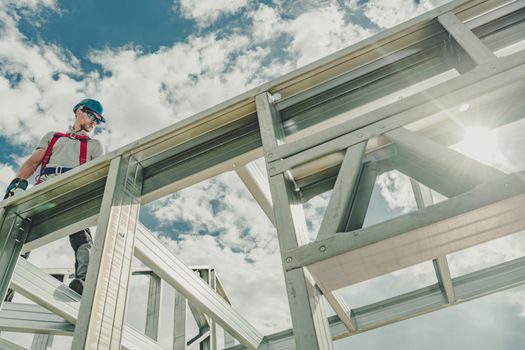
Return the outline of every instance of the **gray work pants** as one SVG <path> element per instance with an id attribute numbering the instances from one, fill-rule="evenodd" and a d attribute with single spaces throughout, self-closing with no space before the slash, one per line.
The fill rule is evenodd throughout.
<path id="1" fill-rule="evenodd" d="M 75 278 L 85 281 L 88 267 L 90 259 L 91 249 L 93 245 L 93 240 L 89 228 L 87 228 L 69 236 L 70 244 L 74 251 L 75 255 Z"/>
<path id="2" fill-rule="evenodd" d="M 69 236 L 70 244 L 74 251 L 75 255 L 75 278 L 85 281 L 90 258 L 91 249 L 93 245 L 93 240 L 89 228 L 87 228 Z M 9 288 L 4 299 L 6 301 L 12 301 L 14 295 L 14 291 Z M 23 253 L 21 256 L 26 259 L 30 256 L 30 252 Z"/>

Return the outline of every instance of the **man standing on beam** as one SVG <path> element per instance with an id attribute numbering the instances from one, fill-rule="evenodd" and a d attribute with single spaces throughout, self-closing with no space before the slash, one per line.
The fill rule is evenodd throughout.
<path id="1" fill-rule="evenodd" d="M 73 109 L 75 120 L 66 133 L 49 131 L 41 140 L 33 154 L 23 163 L 14 180 L 8 185 L 4 199 L 11 197 L 17 192 L 26 189 L 28 185 L 28 180 L 35 172 L 40 165 L 40 172 L 36 179 L 36 185 L 51 178 L 59 175 L 104 154 L 100 141 L 91 138 L 90 135 L 97 125 L 105 122 L 102 103 L 93 99 L 84 99 L 75 105 Z M 69 235 L 70 242 L 75 254 L 75 277 L 68 286 L 82 296 L 93 242 L 89 228 Z M 9 290 L 4 300 L 11 301 L 14 295 L 13 291 Z M 29 255 L 28 251 L 22 255 L 26 259 Z"/>

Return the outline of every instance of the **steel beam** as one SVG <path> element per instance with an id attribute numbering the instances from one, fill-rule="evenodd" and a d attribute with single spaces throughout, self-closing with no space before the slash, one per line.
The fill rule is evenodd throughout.
<path id="1" fill-rule="evenodd" d="M 36 308 L 29 310 L 30 314 L 26 318 L 30 320 L 36 320 L 38 313 L 45 314 L 41 317 L 51 317 L 51 320 L 55 320 L 55 329 L 57 321 L 59 330 L 55 332 L 50 330 L 42 330 L 42 333 L 55 334 L 64 334 L 64 330 L 60 330 L 60 324 L 64 325 L 66 331 L 70 334 L 73 332 L 73 326 L 68 325 L 77 323 L 78 310 L 80 305 L 80 296 L 53 277 L 42 271 L 24 259 L 20 258 L 13 276 L 12 287 L 19 293 L 31 300 L 45 306 L 45 309 L 37 305 L 35 306 L 24 304 L 19 308 Z M 134 328 L 125 325 L 122 342 L 122 347 L 129 350 L 140 350 L 144 349 L 161 350 L 162 348 L 159 344 L 133 329 Z M 6 303 L 2 310 L 8 310 L 10 307 L 17 308 L 16 304 L 10 303 Z M 39 332 L 38 326 L 32 328 L 32 332 Z M 54 315 L 48 311 L 46 309 L 52 310 L 56 315 Z M 19 312 L 21 310 L 17 309 L 13 311 Z"/>
<path id="2" fill-rule="evenodd" d="M 275 225 L 275 221 L 270 191 L 268 181 L 257 165 L 253 163 L 249 163 L 236 169 L 237 174 L 259 205 L 270 221 Z"/>
<path id="3" fill-rule="evenodd" d="M 339 339 L 414 317 L 453 305 L 445 298 L 438 284 L 434 284 L 417 290 L 352 310 L 352 316 L 358 327 L 356 332 L 350 333 L 336 315 L 329 319 L 331 335 L 334 340 Z M 458 304 L 493 293 L 525 284 L 525 257 L 517 259 L 454 278 L 453 283 L 454 288 L 458 293 Z M 265 336 L 263 343 L 268 349 L 291 350 L 296 350 L 292 330 L 287 330 L 274 334 Z M 226 350 L 239 350 L 244 349 L 243 345 L 237 345 Z"/>
<path id="4" fill-rule="evenodd" d="M 187 302 L 185 297 L 176 290 L 174 290 L 175 294 L 174 315 L 173 341 L 173 350 L 186 350 L 186 306 Z"/>
<path id="5" fill-rule="evenodd" d="M 341 322 L 342 322 L 350 333 L 357 331 L 357 326 L 354 320 L 351 319 L 351 310 L 347 305 L 345 301 L 339 294 L 337 291 L 332 291 L 323 294 L 325 298 L 336 314 Z"/>
<path id="6" fill-rule="evenodd" d="M 433 260 L 433 263 L 438 283 L 445 294 L 449 303 L 454 303 L 456 299 L 452 283 L 452 280 L 446 256 L 439 256 Z M 422 208 L 430 206 L 434 204 L 433 197 L 431 191 L 428 187 L 424 187 L 415 180 L 411 179 L 411 183 L 418 208 Z"/>
<path id="7" fill-rule="evenodd" d="M 380 169 L 374 164 L 369 163 L 364 166 L 360 177 L 354 202 L 349 215 L 348 223 L 346 227 L 347 232 L 363 228 L 364 223 L 375 184 Z"/>
<path id="8" fill-rule="evenodd" d="M 391 161 L 393 167 L 430 188 L 448 197 L 452 197 L 471 189 L 484 182 L 503 177 L 505 173 L 476 161 L 431 140 L 421 136 L 404 128 L 399 128 L 384 134 L 395 143 L 398 148 L 398 155 Z"/>
<path id="9" fill-rule="evenodd" d="M 201 350 L 210 350 L 210 346 L 208 341 L 210 337 L 210 331 L 207 329 L 203 330 L 200 330 L 198 335 L 193 338 L 194 339 L 189 340 L 186 349 L 188 350 L 197 349 L 197 348 Z"/>
<path id="10" fill-rule="evenodd" d="M 497 58 L 481 41 L 477 36 L 473 34 L 467 26 L 461 22 L 452 12 L 448 12 L 437 17 L 438 21 L 477 64 L 484 64 Z"/>
<path id="11" fill-rule="evenodd" d="M 494 181 L 483 184 L 468 192 L 432 206 L 363 229 L 341 234 L 288 251 L 286 255 L 288 259 L 286 265 L 287 271 L 307 266 L 323 290 L 333 290 L 422 262 L 490 240 L 525 229 L 525 219 L 522 214 L 522 208 L 525 203 L 525 188 L 524 173 L 515 173 Z"/>
<path id="12" fill-rule="evenodd" d="M 0 312 L 0 330 L 3 331 L 27 333 L 33 333 L 46 335 L 72 335 L 74 331 L 74 325 L 63 318 L 59 316 L 39 305 L 25 304 L 6 302 Z"/>
<path id="13" fill-rule="evenodd" d="M 19 260 L 10 286 L 18 293 L 46 308 L 52 311 L 69 322 L 75 324 L 77 321 L 79 295 L 73 291 L 56 279 L 46 273 L 41 271 L 22 257 Z"/>
<path id="14" fill-rule="evenodd" d="M 219 277 L 219 276 L 216 275 L 216 290 L 219 295 L 229 304 L 231 305 L 231 303 Z M 227 347 L 233 346 L 236 342 L 235 338 L 230 335 L 226 330 L 223 330 L 224 340 L 224 346 Z"/>
<path id="15" fill-rule="evenodd" d="M 0 349 L 13 350 L 27 350 L 27 349 L 23 347 L 4 338 L 0 337 Z"/>
<path id="16" fill-rule="evenodd" d="M 53 337 L 52 335 L 44 334 L 35 334 L 32 341 L 31 350 L 46 350 L 52 346 L 53 342 Z"/>
<path id="17" fill-rule="evenodd" d="M 30 221 L 26 219 L 21 218 L 19 214 L 9 208 L 1 208 L 0 211 L 0 299 L 0 305 L 2 305 L 10 283 L 22 246 L 26 239 L 29 229 Z"/>
<path id="18" fill-rule="evenodd" d="M 285 280 L 293 327 L 296 332 L 295 337 L 298 350 L 332 349 L 333 345 L 328 332 L 328 326 L 320 295 L 308 271 L 304 269 L 298 269 L 293 271 L 285 272 Z M 284 252 L 290 249 L 299 247 L 307 242 L 305 221 L 301 203 L 284 174 L 278 174 L 269 178 L 276 225 L 283 264 L 286 258 Z M 268 151 L 276 147 L 284 140 L 284 130 L 279 116 L 274 106 L 270 104 L 270 96 L 266 92 L 256 96 L 256 102 L 263 145 L 267 164 L 274 156 Z M 268 172 L 271 173 L 271 166 L 268 164 Z"/>
<path id="19" fill-rule="evenodd" d="M 89 192 L 86 187 L 95 180 L 106 177 L 110 160 L 118 155 L 132 153 L 139 161 L 151 164 L 165 160 L 174 155 L 169 151 L 179 146 L 220 127 L 247 118 L 255 113 L 255 96 L 263 91 L 279 92 L 285 97 L 295 95 L 323 82 L 328 81 L 342 74 L 372 62 L 384 56 L 394 54 L 414 41 L 426 39 L 433 34 L 429 29 L 435 22 L 435 17 L 451 10 L 462 21 L 467 21 L 469 28 L 474 30 L 477 26 L 493 20 L 493 12 L 487 11 L 503 5 L 497 12 L 508 9 L 514 10 L 515 3 L 506 4 L 505 0 L 488 2 L 483 0 L 463 1 L 458 0 L 422 15 L 416 18 L 338 52 L 301 69 L 258 87 L 149 136 L 139 142 L 135 142 L 78 168 L 62 176 L 47 182 L 11 199 L 2 202 L 0 206 L 15 206 L 20 207 L 19 213 L 30 216 L 34 213 L 46 211 L 50 209 L 46 204 L 51 201 L 60 206 L 64 194 L 76 190 L 77 194 L 87 195 L 92 194 L 94 198 L 102 194 L 104 188 Z M 149 192 L 143 192 L 143 203 L 147 202 L 163 196 L 175 188 L 179 189 L 201 180 L 185 178 L 177 180 L 178 184 L 174 187 L 163 182 L 156 186 L 151 182 Z M 252 161 L 261 153 L 256 150 L 243 159 L 243 163 Z M 233 162 L 221 168 L 222 172 L 236 168 Z M 78 220 L 70 220 L 71 224 Z"/>
<path id="20" fill-rule="evenodd" d="M 145 330 L 145 334 L 154 340 L 157 340 L 158 336 L 158 330 L 160 318 L 160 306 L 162 295 L 162 287 L 161 280 L 158 276 L 153 273 L 149 274 L 149 281 L 148 300 L 147 309 Z"/>
<path id="21" fill-rule="evenodd" d="M 97 230 L 97 234 L 90 266 L 88 270 L 87 281 L 79 311 L 79 318 L 76 326 L 72 349 L 120 349 L 128 287 L 131 270 L 131 263 L 140 203 L 140 196 L 142 185 L 142 169 L 138 162 L 132 158 L 117 157 L 112 160 L 101 206 L 101 213 Z"/>
<path id="22" fill-rule="evenodd" d="M 321 131 L 312 136 L 269 149 L 267 152 L 272 153 L 274 161 L 270 165 L 270 176 L 283 172 L 304 163 L 328 154 L 339 151 L 370 138 L 398 128 L 427 116 L 469 101 L 482 95 L 491 93 L 499 88 L 510 89 L 513 83 L 520 84 L 525 74 L 525 55 L 521 52 L 517 53 L 488 64 L 481 65 L 464 74 L 426 90 L 406 98 L 335 126 Z"/>
<path id="23" fill-rule="evenodd" d="M 257 349 L 262 339 L 262 335 L 252 326 L 237 312 L 221 298 L 199 277 L 190 269 L 174 256 L 165 245 L 156 238 L 141 225 L 139 225 L 135 249 L 135 256 L 145 264 L 164 281 L 177 290 L 193 304 L 212 318 L 237 339 L 251 349 Z"/>
<path id="24" fill-rule="evenodd" d="M 122 349 L 127 350 L 142 350 L 146 349 L 151 350 L 167 350 L 163 346 L 149 338 L 145 336 L 140 332 L 134 329 L 128 325 L 124 327 L 123 333 L 122 344 Z"/>
<path id="25" fill-rule="evenodd" d="M 367 142 L 363 142 L 351 147 L 347 150 L 328 204 L 319 229 L 317 240 L 329 237 L 337 232 L 344 232 L 346 228 L 348 219 L 355 195 L 357 191 L 357 186 L 362 167 L 362 158 L 365 151 Z"/>

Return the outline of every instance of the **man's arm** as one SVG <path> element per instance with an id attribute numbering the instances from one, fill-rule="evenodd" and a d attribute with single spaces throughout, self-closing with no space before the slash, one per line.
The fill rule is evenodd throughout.
<path id="1" fill-rule="evenodd" d="M 47 150 L 39 148 L 34 151 L 34 153 L 24 162 L 15 177 L 26 180 L 32 176 L 36 170 L 39 165 L 41 164 Z"/>
<path id="2" fill-rule="evenodd" d="M 17 173 L 16 177 L 8 186 L 5 193 L 4 200 L 14 195 L 17 191 L 26 190 L 28 184 L 27 179 L 31 177 L 41 163 L 45 155 L 46 150 L 41 148 L 37 148 L 34 152 L 22 165 Z"/>

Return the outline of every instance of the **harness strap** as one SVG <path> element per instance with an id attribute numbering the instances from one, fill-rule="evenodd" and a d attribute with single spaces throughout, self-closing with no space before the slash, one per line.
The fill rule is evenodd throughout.
<path id="1" fill-rule="evenodd" d="M 36 185 L 43 181 L 39 178 L 44 174 L 44 170 L 51 156 L 54 146 L 59 138 L 62 137 L 74 138 L 80 141 L 80 154 L 79 161 L 80 165 L 86 163 L 87 159 L 87 147 L 89 136 L 84 136 L 68 133 L 64 133 L 57 132 L 53 136 L 47 148 L 43 159 L 41 165 L 40 173 L 37 178 Z"/>

